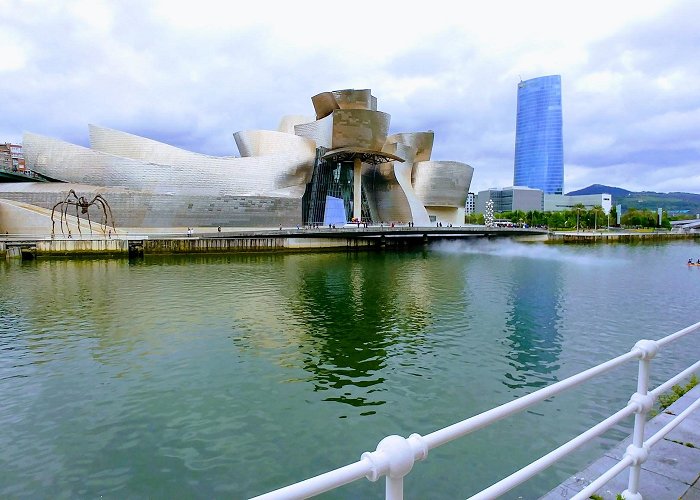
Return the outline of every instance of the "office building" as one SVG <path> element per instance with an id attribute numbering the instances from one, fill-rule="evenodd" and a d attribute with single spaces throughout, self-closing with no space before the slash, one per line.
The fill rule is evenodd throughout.
<path id="1" fill-rule="evenodd" d="M 552 75 L 521 81 L 518 85 L 515 155 L 514 168 L 514 185 L 540 189 L 546 194 L 563 194 L 563 181 L 564 177 L 561 91 L 561 79 L 559 75 Z"/>
<path id="2" fill-rule="evenodd" d="M 534 189 L 521 186 L 512 186 L 514 187 L 496 188 L 492 188 L 479 192 L 477 196 L 476 209 L 476 213 L 485 213 L 486 205 L 489 199 L 493 201 L 493 212 L 498 213 L 518 210 L 527 211 L 543 211 L 543 192 L 538 189 Z"/>
<path id="3" fill-rule="evenodd" d="M 465 213 L 466 215 L 470 215 L 476 212 L 476 194 L 472 192 L 468 192 L 467 197 L 465 209 Z"/>
<path id="4" fill-rule="evenodd" d="M 550 212 L 570 210 L 577 205 L 583 205 L 587 211 L 596 206 L 600 206 L 606 215 L 609 214 L 612 207 L 612 194 L 604 193 L 602 194 L 580 195 L 562 195 L 544 194 L 544 210 Z"/>
<path id="5" fill-rule="evenodd" d="M 23 172 L 25 169 L 25 162 L 21 145 L 8 143 L 0 143 L 0 170 L 4 170 L 10 172 Z"/>

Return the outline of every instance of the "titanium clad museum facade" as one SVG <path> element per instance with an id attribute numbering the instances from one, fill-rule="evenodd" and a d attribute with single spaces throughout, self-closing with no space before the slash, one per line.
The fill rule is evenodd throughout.
<path id="1" fill-rule="evenodd" d="M 285 116 L 276 130 L 241 131 L 233 134 L 240 156 L 217 157 L 191 152 L 150 139 L 90 124 L 88 148 L 27 132 L 23 138 L 25 165 L 51 182 L 0 183 L 0 231 L 14 233 L 49 233 L 52 208 L 67 197 L 70 190 L 89 200 L 98 195 L 111 207 L 115 227 L 157 230 L 190 227 L 256 228 L 310 224 L 342 224 L 356 219 L 371 223 L 412 222 L 416 225 L 432 225 L 435 221 L 456 224 L 464 223 L 464 207 L 474 168 L 461 162 L 432 160 L 433 131 L 389 134 L 390 115 L 377 110 L 377 100 L 369 90 L 344 90 L 320 93 L 311 99 L 316 117 Z"/>
<path id="2" fill-rule="evenodd" d="M 563 161 L 562 115 L 561 94 L 561 77 L 557 75 L 550 75 L 519 82 L 518 88 L 514 174 L 514 185 L 540 189 L 546 194 L 562 194 L 564 174 Z"/>

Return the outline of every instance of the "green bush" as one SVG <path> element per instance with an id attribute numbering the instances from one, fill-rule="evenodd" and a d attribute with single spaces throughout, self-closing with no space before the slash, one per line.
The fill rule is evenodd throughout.
<path id="1" fill-rule="evenodd" d="M 698 380 L 697 375 L 693 374 L 688 382 L 685 386 L 675 385 L 672 387 L 672 391 L 668 393 L 660 395 L 658 398 L 659 405 L 660 407 L 660 411 L 663 411 L 698 384 Z"/>

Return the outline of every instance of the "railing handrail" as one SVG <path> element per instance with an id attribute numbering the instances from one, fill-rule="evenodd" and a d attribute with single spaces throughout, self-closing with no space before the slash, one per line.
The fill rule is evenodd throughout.
<path id="1" fill-rule="evenodd" d="M 382 476 L 387 476 L 386 499 L 398 499 L 403 497 L 403 477 L 412 469 L 414 462 L 426 458 L 429 450 L 485 427 L 611 370 L 633 359 L 639 359 L 639 371 L 637 392 L 633 394 L 628 404 L 608 418 L 542 457 L 478 493 L 473 498 L 490 498 L 508 491 L 533 476 L 630 415 L 635 414 L 635 426 L 633 443 L 621 461 L 585 489 L 590 494 L 626 468 L 630 467 L 630 487 L 625 491 L 633 496 L 637 494 L 639 468 L 648 453 L 648 448 L 652 446 L 696 408 L 700 406 L 700 399 L 651 438 L 643 442 L 644 421 L 649 410 L 658 396 L 678 382 L 700 369 L 700 360 L 651 391 L 648 391 L 649 363 L 660 348 L 700 329 L 700 321 L 659 340 L 639 340 L 629 352 L 576 374 L 549 386 L 426 435 L 413 434 L 407 438 L 399 436 L 388 436 L 381 441 L 374 452 L 365 452 L 358 461 L 256 497 L 253 500 L 308 498 L 336 488 L 365 477 L 373 482 Z"/>
<path id="2" fill-rule="evenodd" d="M 589 498 L 594 493 L 625 468 L 630 466 L 635 458 L 630 454 L 626 453 L 620 462 L 606 472 L 573 497 L 572 500 L 584 500 Z M 644 442 L 643 447 L 649 449 L 669 433 L 694 411 L 700 408 L 700 399 L 698 399 L 690 405 L 665 426 Z M 695 364 L 700 365 L 700 362 Z"/>
<path id="3" fill-rule="evenodd" d="M 0 234 L 0 242 L 11 245 L 20 242 L 59 241 L 97 241 L 147 239 L 155 237 L 165 237 L 169 239 L 197 239 L 197 236 L 188 237 L 185 233 L 140 233 L 121 230 L 104 232 L 103 234 L 101 230 L 90 233 L 72 233 L 70 237 L 63 234 L 38 234 L 28 233 Z"/>

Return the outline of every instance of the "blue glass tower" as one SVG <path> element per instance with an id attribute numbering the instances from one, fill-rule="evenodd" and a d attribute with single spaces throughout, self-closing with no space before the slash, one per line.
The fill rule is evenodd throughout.
<path id="1" fill-rule="evenodd" d="M 540 189 L 547 194 L 563 194 L 563 177 L 564 173 L 563 162 L 562 112 L 561 99 L 561 78 L 558 74 L 521 81 L 518 85 L 518 92 L 514 176 L 514 185 Z"/>

